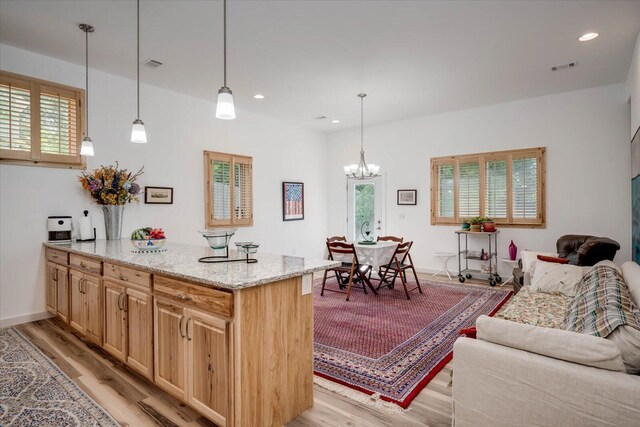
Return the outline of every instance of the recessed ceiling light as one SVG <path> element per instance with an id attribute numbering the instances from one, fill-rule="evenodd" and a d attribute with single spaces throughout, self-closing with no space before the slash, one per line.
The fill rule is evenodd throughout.
<path id="1" fill-rule="evenodd" d="M 264 99 L 264 95 L 260 94 L 255 94 L 253 97 L 256 99 Z"/>
<path id="2" fill-rule="evenodd" d="M 578 38 L 578 40 L 583 42 L 592 40 L 598 37 L 599 35 L 598 33 L 594 32 L 590 32 L 582 35 Z"/>
<path id="3" fill-rule="evenodd" d="M 331 121 L 331 123 L 336 124 L 340 123 L 340 120 L 335 119 Z"/>

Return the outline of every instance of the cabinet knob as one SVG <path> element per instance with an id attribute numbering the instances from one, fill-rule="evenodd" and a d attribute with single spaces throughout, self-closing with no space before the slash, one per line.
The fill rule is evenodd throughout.
<path id="1" fill-rule="evenodd" d="M 128 281 L 128 278 L 123 275 L 119 275 L 119 279 L 122 281 L 126 281 L 124 282 Z"/>

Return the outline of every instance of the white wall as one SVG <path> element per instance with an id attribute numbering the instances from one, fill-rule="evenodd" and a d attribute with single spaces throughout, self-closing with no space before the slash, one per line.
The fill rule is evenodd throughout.
<path id="1" fill-rule="evenodd" d="M 622 85 L 607 86 L 386 124 L 365 128 L 365 149 L 368 162 L 381 165 L 386 178 L 386 232 L 415 241 L 413 260 L 421 268 L 429 271 L 440 267 L 433 255 L 435 251 L 456 252 L 455 227 L 430 225 L 429 176 L 429 161 L 431 157 L 542 146 L 547 146 L 547 229 L 502 229 L 499 238 L 499 257 L 508 257 L 507 248 L 511 239 L 521 249 L 553 249 L 557 238 L 564 234 L 591 234 L 611 237 L 621 244 L 616 261 L 630 260 L 630 223 L 629 106 L 624 98 Z M 332 207 L 329 219 L 329 234 L 346 234 L 343 165 L 358 161 L 359 130 L 331 134 L 329 149 L 329 202 Z M 418 189 L 418 206 L 396 206 L 396 189 Z M 501 263 L 500 272 L 508 277 L 508 267 Z M 375 102 L 375 93 L 371 93 L 368 102 Z"/>
<path id="2" fill-rule="evenodd" d="M 631 138 L 640 127 L 640 35 L 639 33 L 636 43 L 632 63 L 628 75 L 626 87 L 627 96 L 630 97 L 631 105 Z"/>
<path id="3" fill-rule="evenodd" d="M 323 134 L 283 122 L 239 111 L 236 121 L 215 120 L 213 104 L 163 89 L 142 85 L 142 115 L 150 142 L 145 145 L 129 143 L 131 121 L 135 118 L 135 82 L 91 69 L 90 78 L 90 135 L 94 142 L 96 156 L 88 161 L 88 170 L 118 161 L 122 167 L 135 171 L 144 164 L 145 172 L 140 181 L 141 185 L 174 187 L 174 204 L 169 206 L 130 204 L 125 207 L 123 238 L 134 229 L 144 226 L 163 227 L 171 241 L 206 245 L 205 241 L 197 232 L 204 225 L 203 149 L 254 156 L 254 226 L 237 231 L 236 240 L 252 240 L 261 244 L 260 251 L 318 257 L 323 255 L 323 241 L 327 233 L 326 218 L 326 138 Z M 41 242 L 46 239 L 46 217 L 50 215 L 72 215 L 76 221 L 84 209 L 89 209 L 100 238 L 105 235 L 102 212 L 81 189 L 77 179 L 80 171 L 37 167 L 0 165 L 0 320 L 44 311 L 44 260 Z M 0 69 L 79 87 L 84 87 L 84 71 L 82 67 L 0 44 Z M 305 182 L 305 221 L 282 222 L 281 183 L 284 179 Z"/>

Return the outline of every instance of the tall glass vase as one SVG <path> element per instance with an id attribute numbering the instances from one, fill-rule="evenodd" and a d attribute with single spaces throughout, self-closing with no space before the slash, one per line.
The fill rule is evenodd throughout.
<path id="1" fill-rule="evenodd" d="M 102 208 L 105 222 L 106 240 L 120 240 L 121 238 L 122 222 L 124 209 L 124 205 L 103 205 Z"/>

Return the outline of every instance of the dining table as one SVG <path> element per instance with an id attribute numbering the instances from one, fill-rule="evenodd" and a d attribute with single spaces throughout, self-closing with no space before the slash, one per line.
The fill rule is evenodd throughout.
<path id="1" fill-rule="evenodd" d="M 388 264 L 390 262 L 398 243 L 390 241 L 380 241 L 369 244 L 355 241 L 347 243 L 353 243 L 355 248 L 358 261 L 361 265 L 371 265 L 374 271 L 379 271 L 379 266 Z M 351 262 L 348 255 L 335 254 L 334 259 L 338 261 Z"/>

